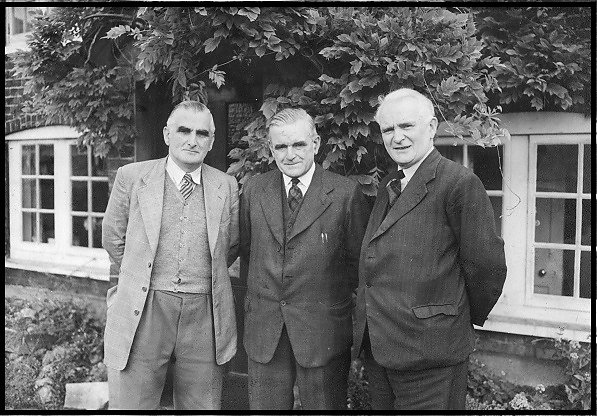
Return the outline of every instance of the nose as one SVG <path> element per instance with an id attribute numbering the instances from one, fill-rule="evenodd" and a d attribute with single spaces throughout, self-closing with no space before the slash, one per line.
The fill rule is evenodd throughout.
<path id="1" fill-rule="evenodd" d="M 198 145 L 198 136 L 196 132 L 191 132 L 190 135 L 188 142 L 189 146 L 194 147 Z"/>
<path id="2" fill-rule="evenodd" d="M 288 146 L 287 149 L 286 154 L 286 158 L 290 160 L 294 159 L 295 155 L 296 155 L 293 146 Z"/>

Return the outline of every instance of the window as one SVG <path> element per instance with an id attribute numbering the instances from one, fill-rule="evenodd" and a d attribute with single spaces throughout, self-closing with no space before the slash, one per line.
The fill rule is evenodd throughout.
<path id="1" fill-rule="evenodd" d="M 73 128 L 62 126 L 52 126 L 16 132 L 6 137 L 9 147 L 9 157 L 10 243 L 11 247 L 10 260 L 27 264 L 59 264 L 69 275 L 74 271 L 93 270 L 93 277 L 108 278 L 109 262 L 107 254 L 101 245 L 101 226 L 109 195 L 108 177 L 104 160 L 94 157 L 90 147 L 79 148 L 76 143 L 77 133 Z"/>
<path id="2" fill-rule="evenodd" d="M 101 248 L 101 226 L 109 195 L 108 178 L 104 160 L 93 156 L 91 147 L 86 147 L 79 151 L 78 145 L 71 145 L 71 188 L 72 228 L 72 246 Z"/>
<path id="3" fill-rule="evenodd" d="M 478 329 L 543 337 L 563 337 L 587 342 L 591 332 L 591 294 L 596 280 L 591 274 L 592 263 L 595 259 L 591 239 L 592 204 L 596 198 L 591 194 L 592 180 L 591 172 L 594 154 L 590 142 L 591 120 L 579 114 L 553 113 L 519 113 L 500 115 L 503 125 L 510 131 L 511 139 L 496 148 L 482 148 L 469 142 L 451 137 L 447 128 L 440 126 L 435 143 L 439 151 L 446 157 L 472 169 L 484 184 L 493 206 L 497 226 L 504 240 L 508 273 L 502 295 L 482 328 Z"/>
<path id="4" fill-rule="evenodd" d="M 530 221 L 528 232 L 530 259 L 528 273 L 533 278 L 528 280 L 528 303 L 533 304 L 548 304 L 556 306 L 566 302 L 570 304 L 589 300 L 593 284 L 591 274 L 591 145 L 581 143 L 554 143 L 546 137 L 531 140 L 531 164 L 530 168 L 531 188 L 529 193 L 530 203 Z"/>
<path id="5" fill-rule="evenodd" d="M 496 225 L 499 234 L 501 235 L 502 222 L 503 196 L 502 184 L 503 168 L 503 146 L 491 147 L 485 148 L 456 139 L 450 139 L 440 138 L 435 141 L 435 146 L 444 157 L 461 164 L 471 169 L 479 177 L 486 189 L 493 207 Z"/>

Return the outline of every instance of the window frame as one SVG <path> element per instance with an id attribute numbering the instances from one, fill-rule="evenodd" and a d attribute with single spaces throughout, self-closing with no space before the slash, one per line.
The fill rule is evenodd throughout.
<path id="1" fill-rule="evenodd" d="M 4 139 L 8 142 L 9 152 L 9 165 L 10 171 L 9 182 L 10 236 L 10 260 L 22 264 L 24 268 L 41 264 L 60 266 L 71 273 L 82 271 L 84 275 L 102 280 L 109 280 L 109 256 L 103 248 L 95 248 L 72 246 L 71 171 L 71 163 L 70 146 L 76 143 L 79 134 L 74 128 L 67 126 L 51 126 L 26 130 L 7 135 Z M 53 244 L 23 241 L 22 218 L 22 155 L 23 145 L 54 145 L 54 215 L 55 239 Z"/>

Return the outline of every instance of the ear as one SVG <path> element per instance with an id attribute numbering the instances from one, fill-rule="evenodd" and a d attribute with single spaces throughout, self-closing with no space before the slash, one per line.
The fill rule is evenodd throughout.
<path id="1" fill-rule="evenodd" d="M 163 129 L 163 136 L 165 144 L 169 146 L 169 131 L 167 126 L 164 126 Z"/>
<path id="2" fill-rule="evenodd" d="M 314 153 L 317 154 L 321 143 L 321 140 L 319 135 L 317 135 L 313 138 L 314 146 Z"/>
<path id="3" fill-rule="evenodd" d="M 429 124 L 431 135 L 432 140 L 435 136 L 437 129 L 438 125 L 438 121 L 436 117 L 434 117 L 430 120 Z"/>

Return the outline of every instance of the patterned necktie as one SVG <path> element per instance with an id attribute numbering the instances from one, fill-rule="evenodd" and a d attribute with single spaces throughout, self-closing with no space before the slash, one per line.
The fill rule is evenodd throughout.
<path id="1" fill-rule="evenodd" d="M 292 178 L 292 185 L 288 193 L 288 203 L 290 208 L 293 213 L 300 203 L 303 197 L 302 192 L 298 186 L 299 180 L 298 178 Z"/>
<path id="2" fill-rule="evenodd" d="M 187 173 L 183 176 L 183 180 L 182 185 L 180 191 L 184 199 L 186 200 L 194 190 L 195 184 L 192 179 L 191 174 Z"/>
<path id="3" fill-rule="evenodd" d="M 395 202 L 401 193 L 401 179 L 405 177 L 403 170 L 398 170 L 396 178 L 390 180 L 386 186 L 388 192 L 389 198 L 389 206 L 391 207 Z"/>

